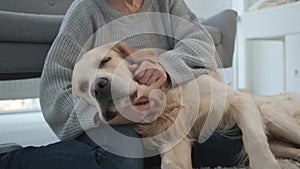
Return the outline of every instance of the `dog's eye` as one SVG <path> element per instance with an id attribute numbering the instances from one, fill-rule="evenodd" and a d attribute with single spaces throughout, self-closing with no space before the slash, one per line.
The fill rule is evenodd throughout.
<path id="1" fill-rule="evenodd" d="M 99 67 L 99 68 L 105 66 L 106 63 L 111 60 L 111 57 L 107 57 L 105 58 L 100 62 Z"/>

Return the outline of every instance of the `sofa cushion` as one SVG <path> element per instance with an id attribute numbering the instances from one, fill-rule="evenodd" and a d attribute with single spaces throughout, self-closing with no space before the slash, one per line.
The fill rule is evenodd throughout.
<path id="1" fill-rule="evenodd" d="M 18 74 L 28 74 L 35 75 L 35 77 L 38 77 L 41 73 L 46 56 L 51 44 L 35 43 L 26 43 L 16 42 L 12 43 L 2 42 L 0 43 L 0 79 L 3 79 L 5 78 L 6 79 L 14 79 L 7 76 L 6 77 L 5 74 L 10 74 L 12 77 Z M 16 78 L 21 79 L 21 77 L 17 76 Z M 28 79 L 28 76 L 23 77 Z"/>
<path id="2" fill-rule="evenodd" d="M 51 43 L 56 36 L 60 25 L 63 19 L 63 15 L 42 15 L 30 14 L 20 13 L 14 12 L 0 11 L 0 23 L 1 27 L 0 32 L 0 41 L 19 42 L 23 42 L 46 43 Z M 221 33 L 219 29 L 215 27 L 204 25 L 204 26 L 208 31 L 212 37 L 215 44 L 216 45 L 221 43 Z"/>
<path id="3" fill-rule="evenodd" d="M 56 36 L 63 18 L 63 15 L 44 15 L 30 14 L 20 13 L 14 12 L 0 11 L 0 23 L 1 27 L 0 32 L 0 41 L 13 42 L 41 43 L 52 43 Z"/>
<path id="4" fill-rule="evenodd" d="M 70 5 L 74 0 L 0 0 L 0 11 L 7 11 L 25 13 L 41 14 L 60 15 L 64 15 Z"/>
<path id="5" fill-rule="evenodd" d="M 63 15 L 47 15 L 23 13 L 3 11 L 0 11 L 0 23 L 1 27 L 0 32 L 0 80 L 9 79 L 14 79 L 39 77 L 41 73 L 46 56 L 51 44 L 55 38 L 59 29 L 61 23 L 63 19 Z M 203 25 L 208 31 L 212 37 L 219 55 L 218 64 L 219 67 L 228 67 L 232 65 L 232 55 L 234 47 L 234 41 L 236 12 L 231 11 L 225 11 L 202 22 Z"/>

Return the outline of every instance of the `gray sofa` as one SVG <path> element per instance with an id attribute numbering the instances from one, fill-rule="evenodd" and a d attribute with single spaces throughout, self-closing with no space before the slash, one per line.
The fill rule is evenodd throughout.
<path id="1" fill-rule="evenodd" d="M 7 80 L 31 78 L 36 78 L 40 76 L 47 53 L 52 43 L 56 36 L 63 18 L 63 16 L 73 0 L 1 0 L 0 3 L 0 65 L 0 80 Z M 216 48 L 221 60 L 220 67 L 230 67 L 232 63 L 236 26 L 236 12 L 232 10 L 226 10 L 202 22 L 212 36 L 216 46 Z"/>
<path id="2" fill-rule="evenodd" d="M 62 20 L 63 16 L 73 0 L 0 0 L 0 26 L 1 24 L 0 33 L 0 80 L 18 79 L 39 77 L 42 69 L 46 54 L 57 33 Z"/>

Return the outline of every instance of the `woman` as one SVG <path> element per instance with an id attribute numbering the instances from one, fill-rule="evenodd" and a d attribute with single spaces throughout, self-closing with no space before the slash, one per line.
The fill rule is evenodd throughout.
<path id="1" fill-rule="evenodd" d="M 159 80 L 169 80 L 172 85 L 181 84 L 199 75 L 216 69 L 214 44 L 208 33 L 200 24 L 198 20 L 182 0 L 75 0 L 67 12 L 58 34 L 48 54 L 41 79 L 40 90 L 40 100 L 45 119 L 62 142 L 38 148 L 29 147 L 0 156 L 2 159 L 0 168 L 33 168 L 99 168 L 103 169 L 126 168 L 134 169 L 143 168 L 143 159 L 124 157 L 112 154 L 104 148 L 96 144 L 86 135 L 87 131 L 96 134 L 103 135 L 103 128 L 107 128 L 98 120 L 98 110 L 83 100 L 74 100 L 71 91 L 71 84 L 72 70 L 81 52 L 86 46 L 91 37 L 96 36 L 97 43 L 93 43 L 89 48 L 116 40 L 124 40 L 130 47 L 137 48 L 149 47 L 162 49 L 166 51 L 160 56 L 161 66 L 145 61 L 139 66 L 131 67 L 137 81 L 142 84 L 149 85 Z M 193 162 L 196 167 L 203 165 L 235 165 L 236 155 L 241 150 L 241 141 L 230 142 L 216 133 L 204 144 L 195 143 L 193 151 Z M 119 29 L 114 27 L 103 31 L 107 33 L 96 33 L 108 24 L 115 22 L 127 16 L 134 16 L 134 14 L 145 14 L 149 15 L 152 13 L 159 13 L 181 18 L 189 22 L 192 27 L 198 29 L 192 29 L 187 25 L 179 26 L 173 23 L 166 23 L 163 18 L 158 18 L 157 22 L 165 25 L 171 24 L 170 29 L 165 30 L 175 36 L 173 37 L 147 33 L 134 35 L 141 25 L 134 18 L 134 22 L 126 22 L 124 27 Z M 128 122 L 124 118 L 114 128 L 124 134 L 133 137 L 139 137 L 132 128 L 121 125 Z M 120 36 L 115 38 L 116 34 L 125 30 L 130 32 L 131 36 Z M 156 28 L 156 21 L 143 19 L 139 20 L 145 23 L 154 22 L 151 27 Z M 142 150 L 142 142 L 134 150 L 130 148 L 128 151 Z M 104 134 L 102 138 L 111 141 L 115 138 L 107 138 Z M 131 30 L 126 26 L 136 24 Z"/>

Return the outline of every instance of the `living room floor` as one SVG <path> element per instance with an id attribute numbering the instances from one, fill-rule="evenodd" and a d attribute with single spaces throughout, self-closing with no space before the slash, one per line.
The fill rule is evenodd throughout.
<path id="1" fill-rule="evenodd" d="M 7 143 L 16 143 L 22 146 L 35 146 L 46 145 L 50 143 L 58 142 L 58 139 L 45 121 L 41 112 L 39 111 L 37 112 L 15 113 L 0 114 L 0 144 Z"/>
<path id="2" fill-rule="evenodd" d="M 0 114 L 0 144 L 7 143 L 16 143 L 22 146 L 38 146 L 50 144 L 58 141 L 58 139 L 45 121 L 41 112 L 37 110 L 37 112 L 16 113 L 4 114 Z M 283 169 L 300 169 L 300 163 L 295 161 L 284 159 L 279 159 L 279 162 L 282 168 Z M 237 167 L 230 168 L 226 168 L 218 167 L 214 169 L 245 169 L 243 168 L 235 168 Z M 204 169 L 210 169 L 208 168 L 201 168 Z"/>

